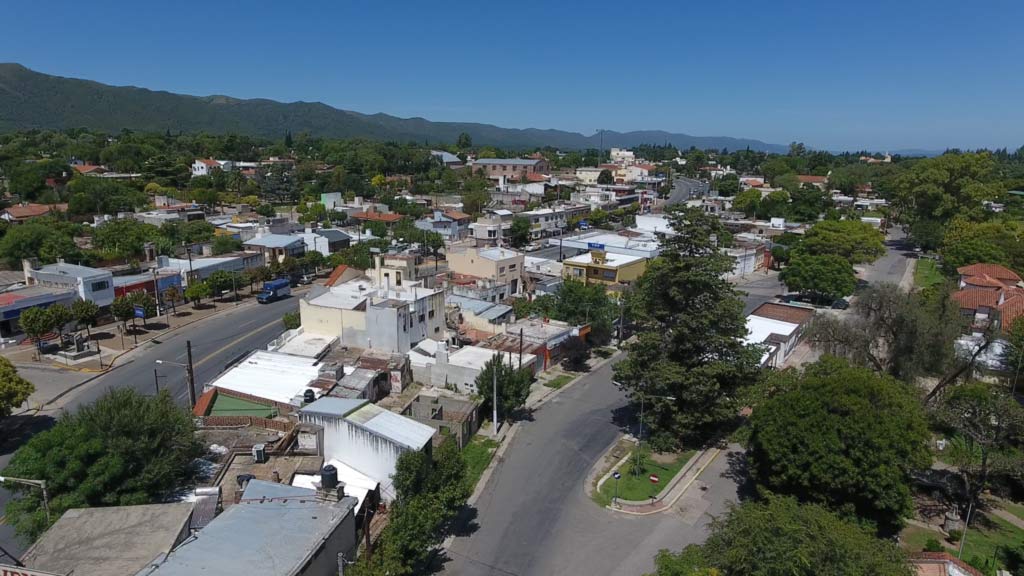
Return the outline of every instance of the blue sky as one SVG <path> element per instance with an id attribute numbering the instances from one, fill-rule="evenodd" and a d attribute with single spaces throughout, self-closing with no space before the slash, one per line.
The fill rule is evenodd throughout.
<path id="1" fill-rule="evenodd" d="M 816 148 L 859 149 L 1018 147 L 1024 144 L 1024 47 L 1020 37 L 1024 1 L 768 1 L 698 2 L 686 0 L 644 2 L 415 2 L 343 0 L 328 2 L 147 2 L 14 0 L 4 3 L 0 61 L 13 61 L 47 73 L 191 94 L 315 101 L 362 112 L 579 131 L 657 129 L 700 135 L 751 137 L 779 144 L 798 140 Z"/>

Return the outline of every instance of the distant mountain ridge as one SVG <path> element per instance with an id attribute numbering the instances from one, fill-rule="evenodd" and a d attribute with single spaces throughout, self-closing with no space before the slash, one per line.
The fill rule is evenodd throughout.
<path id="1" fill-rule="evenodd" d="M 240 99 L 218 95 L 200 97 L 134 87 L 112 86 L 92 81 L 43 74 L 14 63 L 0 63 L 0 132 L 30 129 L 54 129 L 85 128 L 113 132 L 122 130 L 227 133 L 235 133 L 278 139 L 287 131 L 326 137 L 442 143 L 454 143 L 461 132 L 469 133 L 475 145 L 489 145 L 506 148 L 527 148 L 549 146 L 565 149 L 598 148 L 602 141 L 601 134 L 587 136 L 579 133 L 549 129 L 514 129 L 479 123 L 435 122 L 420 118 L 400 118 L 381 113 L 367 114 L 338 109 L 319 102 L 284 103 L 265 99 Z M 680 148 L 750 149 L 784 153 L 788 147 L 745 138 L 695 136 L 661 131 L 605 132 L 603 136 L 604 147 L 629 147 L 645 144 L 672 144 Z"/>

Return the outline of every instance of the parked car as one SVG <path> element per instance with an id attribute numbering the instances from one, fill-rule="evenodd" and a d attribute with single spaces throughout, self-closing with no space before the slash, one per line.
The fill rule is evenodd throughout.
<path id="1" fill-rule="evenodd" d="M 312 284 L 316 277 L 312 274 L 304 274 L 299 280 L 299 284 L 303 285 L 307 285 Z"/>
<path id="2" fill-rule="evenodd" d="M 541 244 L 534 242 L 526 244 L 522 249 L 527 252 L 531 252 L 536 251 L 541 249 Z"/>
<path id="3" fill-rule="evenodd" d="M 834 301 L 831 306 L 832 309 L 841 310 L 845 310 L 849 308 L 849 304 L 847 300 L 841 298 Z"/>

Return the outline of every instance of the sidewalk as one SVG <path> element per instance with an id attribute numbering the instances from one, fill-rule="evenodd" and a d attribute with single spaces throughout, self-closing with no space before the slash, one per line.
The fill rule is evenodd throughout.
<path id="1" fill-rule="evenodd" d="M 703 472 L 719 455 L 723 451 L 719 448 L 714 447 L 699 452 L 693 456 L 680 473 L 673 479 L 673 483 L 650 502 L 641 503 L 627 501 L 620 499 L 617 504 L 608 505 L 608 509 L 623 513 L 635 515 L 650 515 L 671 509 Z M 610 477 L 612 471 L 623 467 L 624 460 L 606 473 L 594 488 L 595 491 L 600 489 L 601 485 Z"/>

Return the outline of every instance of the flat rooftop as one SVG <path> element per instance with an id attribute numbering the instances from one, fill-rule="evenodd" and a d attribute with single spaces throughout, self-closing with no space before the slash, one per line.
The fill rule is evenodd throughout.
<path id="1" fill-rule="evenodd" d="M 208 385 L 221 389 L 233 391 L 284 404 L 290 404 L 294 398 L 301 398 L 306 389 L 312 389 L 319 397 L 324 391 L 309 385 L 320 375 L 316 359 L 275 352 L 265 351 L 255 351 L 239 363 L 222 374 Z"/>
<path id="2" fill-rule="evenodd" d="M 317 334 L 308 332 L 302 332 L 288 336 L 282 343 L 276 341 L 267 348 L 274 351 L 292 355 L 310 358 L 319 358 L 337 338 L 321 334 Z"/>
<path id="3" fill-rule="evenodd" d="M 170 552 L 188 527 L 193 507 L 190 502 L 74 509 L 66 511 L 51 528 L 44 533 L 20 560 L 31 568 L 61 574 L 73 573 L 77 576 L 133 576 L 144 569 L 160 555 Z"/>
<path id="4" fill-rule="evenodd" d="M 594 263 L 594 255 L 592 251 L 563 260 L 563 263 L 586 265 L 595 264 L 615 268 L 645 260 L 643 256 L 626 255 L 606 252 L 603 263 Z"/>
<path id="5" fill-rule="evenodd" d="M 227 468 L 222 475 L 219 483 L 222 493 L 222 502 L 225 509 L 235 504 L 236 494 L 242 494 L 241 490 L 236 479 L 239 475 L 250 474 L 258 480 L 272 482 L 274 478 L 273 473 L 277 472 L 282 483 L 288 484 L 297 473 L 306 473 L 317 474 L 322 466 L 323 456 L 299 455 L 282 456 L 274 455 L 269 455 L 266 462 L 255 463 L 250 453 L 240 453 L 232 456 L 226 464 Z"/>

